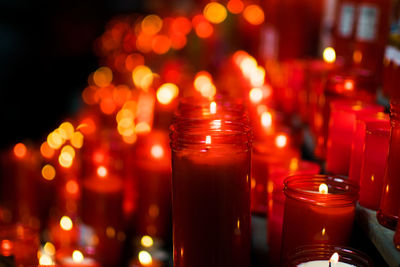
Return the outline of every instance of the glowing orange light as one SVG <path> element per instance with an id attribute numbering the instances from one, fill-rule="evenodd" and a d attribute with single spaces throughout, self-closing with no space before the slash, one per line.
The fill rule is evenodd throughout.
<path id="1" fill-rule="evenodd" d="M 145 61 L 143 56 L 141 54 L 137 53 L 133 53 L 133 54 L 128 55 L 125 60 L 125 66 L 126 70 L 131 72 L 135 69 L 134 68 L 140 65 L 144 65 Z"/>
<path id="2" fill-rule="evenodd" d="M 150 236 L 146 235 L 141 238 L 141 242 L 142 246 L 147 247 L 151 247 L 153 244 L 153 240 Z"/>
<path id="3" fill-rule="evenodd" d="M 107 67 L 101 67 L 95 71 L 93 75 L 93 80 L 97 87 L 105 87 L 110 85 L 112 81 L 113 77 L 113 74 L 111 69 Z"/>
<path id="4" fill-rule="evenodd" d="M 239 66 L 240 66 L 242 61 L 246 58 L 249 57 L 248 53 L 242 50 L 238 50 L 240 51 L 236 51 L 233 55 L 233 59 L 235 63 Z"/>
<path id="5" fill-rule="evenodd" d="M 198 37 L 203 38 L 207 38 L 209 37 L 213 34 L 214 30 L 213 26 L 207 21 L 200 21 L 195 27 L 195 31 L 198 36 Z"/>
<path id="6" fill-rule="evenodd" d="M 363 55 L 361 51 L 359 50 L 355 50 L 353 53 L 353 61 L 358 64 L 361 63 L 362 59 L 363 59 Z"/>
<path id="7" fill-rule="evenodd" d="M 252 73 L 256 72 L 257 70 L 257 62 L 254 57 L 248 56 L 241 60 L 240 64 L 240 68 L 245 76 L 248 77 L 250 77 Z"/>
<path id="8" fill-rule="evenodd" d="M 205 71 L 201 71 L 196 74 L 194 82 L 194 86 L 197 91 L 201 91 L 202 88 L 209 85 L 210 84 L 212 84 L 212 79 L 211 74 Z"/>
<path id="9" fill-rule="evenodd" d="M 254 4 L 246 7 L 243 12 L 243 15 L 246 21 L 247 20 L 250 24 L 255 25 L 259 25 L 263 23 L 264 21 L 264 12 L 260 6 Z"/>
<path id="10" fill-rule="evenodd" d="M 146 266 L 152 264 L 152 258 L 150 254 L 146 251 L 143 251 L 143 250 L 139 252 L 138 257 L 139 261 L 141 264 Z"/>
<path id="11" fill-rule="evenodd" d="M 72 254 L 72 258 L 74 263 L 81 263 L 84 259 L 84 255 L 78 250 L 74 250 Z"/>
<path id="12" fill-rule="evenodd" d="M 154 36 L 141 33 L 137 36 L 136 43 L 137 50 L 143 53 L 149 53 L 152 49 L 152 45 L 153 37 Z"/>
<path id="13" fill-rule="evenodd" d="M 70 194 L 77 194 L 79 191 L 79 187 L 78 183 L 74 180 L 69 180 L 66 184 L 66 191 Z"/>
<path id="14" fill-rule="evenodd" d="M 216 87 L 212 84 L 208 84 L 204 86 L 200 89 L 201 96 L 202 95 L 204 97 L 211 99 L 215 96 L 216 92 Z"/>
<path id="15" fill-rule="evenodd" d="M 22 143 L 18 143 L 14 146 L 13 150 L 15 155 L 16 156 L 20 158 L 23 158 L 26 154 L 27 153 L 27 149 L 25 145 Z"/>
<path id="16" fill-rule="evenodd" d="M 100 166 L 97 168 L 97 172 L 98 176 L 103 178 L 107 176 L 108 172 L 107 168 L 103 167 L 105 166 Z"/>
<path id="17" fill-rule="evenodd" d="M 145 90 L 147 90 L 150 85 L 152 84 L 153 80 L 153 74 L 151 70 L 151 69 L 146 66 L 142 65 L 141 65 L 139 66 L 138 66 L 133 70 L 132 75 L 133 81 L 135 85 L 136 86 Z"/>
<path id="18" fill-rule="evenodd" d="M 210 114 L 216 114 L 217 107 L 216 102 L 214 102 L 214 101 L 210 103 Z"/>
<path id="19" fill-rule="evenodd" d="M 150 125 L 146 122 L 140 122 L 136 125 L 135 130 L 135 132 L 139 134 L 149 133 L 151 130 L 151 129 Z"/>
<path id="20" fill-rule="evenodd" d="M 61 146 L 64 142 L 64 141 L 61 135 L 57 131 L 53 131 L 48 135 L 47 140 L 48 145 L 53 149 L 57 149 L 61 147 Z"/>
<path id="21" fill-rule="evenodd" d="M 96 91 L 97 93 L 98 88 L 94 86 L 87 86 L 82 93 L 82 96 L 83 100 L 86 104 L 93 105 L 97 103 L 98 99 L 96 96 Z"/>
<path id="22" fill-rule="evenodd" d="M 55 247 L 52 243 L 48 242 L 46 242 L 43 248 L 44 252 L 49 255 L 54 255 L 56 251 Z"/>
<path id="23" fill-rule="evenodd" d="M 74 132 L 74 128 L 73 125 L 69 122 L 63 122 L 59 127 L 59 128 L 61 131 L 62 138 L 66 140 L 69 140 L 72 136 Z"/>
<path id="24" fill-rule="evenodd" d="M 142 31 L 146 33 L 148 35 L 154 35 L 158 33 L 161 30 L 163 23 L 162 19 L 159 16 L 155 15 L 147 15 L 143 20 L 141 24 Z"/>
<path id="25" fill-rule="evenodd" d="M 117 114 L 116 119 L 117 122 L 119 122 L 123 119 L 129 119 L 133 120 L 135 118 L 134 113 L 132 110 L 126 108 L 122 108 Z"/>
<path id="26" fill-rule="evenodd" d="M 336 59 L 336 53 L 334 49 L 335 48 L 330 47 L 328 47 L 324 49 L 323 54 L 323 58 L 325 62 L 330 63 L 334 63 Z"/>
<path id="27" fill-rule="evenodd" d="M 335 263 L 336 265 L 339 261 L 339 254 L 335 252 L 331 257 L 329 261 L 331 263 Z"/>
<path id="28" fill-rule="evenodd" d="M 48 144 L 46 140 L 45 142 L 43 142 L 40 148 L 41 155 L 46 158 L 50 158 L 54 155 L 54 151 Z"/>
<path id="29" fill-rule="evenodd" d="M 258 66 L 255 71 L 250 74 L 250 82 L 254 87 L 258 87 L 263 85 L 265 80 L 265 70 L 263 67 L 259 66 Z"/>
<path id="30" fill-rule="evenodd" d="M 171 40 L 165 35 L 158 35 L 156 36 L 155 36 L 152 43 L 152 47 L 153 51 L 157 54 L 164 54 L 168 52 L 171 46 Z"/>
<path id="31" fill-rule="evenodd" d="M 164 150 L 162 146 L 160 145 L 153 145 L 151 148 L 151 154 L 153 157 L 158 159 L 163 157 L 164 153 Z"/>
<path id="32" fill-rule="evenodd" d="M 80 125 L 75 129 L 78 130 L 84 134 L 85 134 L 89 135 L 94 133 L 96 130 L 96 125 L 93 119 L 91 118 L 86 118 L 82 120 Z"/>
<path id="33" fill-rule="evenodd" d="M 263 98 L 263 92 L 261 88 L 254 88 L 250 90 L 249 95 L 251 102 L 255 103 L 259 103 Z"/>
<path id="34" fill-rule="evenodd" d="M 283 134 L 279 134 L 281 135 L 276 136 L 275 140 L 275 144 L 278 148 L 282 148 L 286 146 L 287 144 L 287 136 Z"/>
<path id="35" fill-rule="evenodd" d="M 130 136 L 134 134 L 135 132 L 135 126 L 133 120 L 128 118 L 123 118 L 118 124 L 117 129 L 119 134 L 123 136 Z"/>
<path id="36" fill-rule="evenodd" d="M 61 151 L 61 155 L 63 153 L 68 153 L 71 157 L 72 158 L 76 157 L 75 156 L 75 150 L 72 146 L 68 145 L 67 145 L 63 147 Z"/>
<path id="37" fill-rule="evenodd" d="M 354 88 L 354 84 L 353 80 L 347 79 L 349 80 L 345 80 L 344 84 L 344 88 L 348 91 L 352 91 Z"/>
<path id="38" fill-rule="evenodd" d="M 122 106 L 131 96 L 131 91 L 129 87 L 125 85 L 118 85 L 113 91 L 113 99 L 115 104 L 119 106 Z"/>
<path id="39" fill-rule="evenodd" d="M 207 144 L 211 144 L 211 136 L 208 135 L 207 134 L 205 143 Z"/>
<path id="40" fill-rule="evenodd" d="M 217 24 L 221 23 L 222 22 L 226 19 L 227 15 L 227 12 L 225 7 L 221 4 L 217 2 L 211 2 L 206 5 L 203 11 L 203 14 L 206 19 L 212 23 Z"/>
<path id="41" fill-rule="evenodd" d="M 83 146 L 84 137 L 82 133 L 78 132 L 74 132 L 70 141 L 72 146 L 79 149 L 80 148 Z"/>
<path id="42" fill-rule="evenodd" d="M 186 44 L 187 43 L 187 39 L 185 35 L 178 33 L 176 33 L 171 35 L 171 47 L 176 50 L 182 49 Z"/>
<path id="43" fill-rule="evenodd" d="M 173 21 L 171 26 L 172 30 L 176 33 L 180 33 L 184 35 L 188 34 L 191 30 L 191 24 L 190 20 L 185 17 L 178 17 Z"/>
<path id="44" fill-rule="evenodd" d="M 122 136 L 123 141 L 128 144 L 133 144 L 135 143 L 137 139 L 137 135 L 135 134 L 133 134 L 129 136 Z"/>
<path id="45" fill-rule="evenodd" d="M 13 244 L 10 240 L 4 239 L 6 240 L 2 240 L 1 243 L 1 249 L 4 250 L 11 250 L 13 248 Z"/>
<path id="46" fill-rule="evenodd" d="M 261 122 L 262 126 L 266 128 L 270 128 L 272 125 L 272 116 L 270 112 L 266 111 L 261 114 Z"/>
<path id="47" fill-rule="evenodd" d="M 65 168 L 70 168 L 72 166 L 73 162 L 73 156 L 72 158 L 71 154 L 67 153 L 60 153 L 58 160 L 60 165 Z"/>
<path id="48" fill-rule="evenodd" d="M 170 103 L 171 103 L 172 100 L 177 97 L 179 93 L 179 89 L 175 84 L 171 83 L 165 83 L 158 88 L 157 93 L 157 100 L 162 104 L 166 105 Z"/>
<path id="49" fill-rule="evenodd" d="M 53 180 L 55 178 L 56 172 L 55 168 L 51 165 L 50 164 L 46 164 L 42 169 L 41 174 L 42 172 L 42 177 L 47 180 Z"/>
<path id="50" fill-rule="evenodd" d="M 54 265 L 54 263 L 52 259 L 49 255 L 43 254 L 44 255 L 40 255 L 39 259 L 39 263 L 41 267 L 42 266 Z"/>
<path id="51" fill-rule="evenodd" d="M 112 98 L 103 98 L 100 103 L 100 108 L 103 113 L 108 115 L 112 114 L 116 110 L 116 106 Z"/>
<path id="52" fill-rule="evenodd" d="M 105 160 L 105 155 L 100 151 L 98 151 L 94 153 L 93 156 L 93 162 L 97 164 L 100 164 L 104 162 Z"/>
<path id="53" fill-rule="evenodd" d="M 73 223 L 71 219 L 67 216 L 63 216 L 60 220 L 60 226 L 63 230 L 68 231 L 70 231 L 73 227 Z"/>
<path id="54" fill-rule="evenodd" d="M 328 187 L 325 183 L 321 183 L 323 184 L 320 184 L 319 189 L 319 193 L 324 194 L 328 194 Z"/>
<path id="55" fill-rule="evenodd" d="M 244 8 L 244 5 L 242 1 L 240 0 L 229 0 L 227 5 L 227 9 L 233 14 L 238 14 L 242 12 Z"/>

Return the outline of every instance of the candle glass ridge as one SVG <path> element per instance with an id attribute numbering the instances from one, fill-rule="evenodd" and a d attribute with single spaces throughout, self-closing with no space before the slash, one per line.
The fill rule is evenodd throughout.
<path id="1" fill-rule="evenodd" d="M 203 120 L 201 121 L 188 121 L 177 123 L 171 126 L 172 169 L 173 225 L 174 267 L 232 266 L 243 267 L 250 266 L 250 243 L 251 239 L 250 226 L 250 173 L 251 129 L 245 124 L 228 121 Z"/>
<path id="2" fill-rule="evenodd" d="M 359 187 L 356 183 L 340 176 L 318 175 L 294 175 L 285 179 L 284 183 L 285 205 L 282 235 L 282 246 L 281 257 L 282 261 L 291 254 L 289 252 L 300 246 L 318 244 L 341 245 L 347 245 L 351 235 L 355 214 L 355 208 L 358 197 Z M 325 184 L 328 188 L 328 193 L 320 193 L 319 188 L 321 184 Z"/>
<path id="3" fill-rule="evenodd" d="M 359 251 L 352 248 L 346 247 L 335 246 L 325 245 L 319 244 L 321 245 L 313 245 L 303 246 L 296 249 L 291 254 L 287 259 L 283 265 L 285 267 L 308 266 L 327 266 L 330 264 L 328 262 L 330 258 L 335 252 L 339 254 L 339 260 L 338 264 L 332 264 L 332 266 L 347 266 L 368 267 L 372 267 L 373 263 L 371 259 L 365 254 Z M 321 265 L 305 265 L 314 261 L 326 261 L 326 263 L 321 262 Z"/>

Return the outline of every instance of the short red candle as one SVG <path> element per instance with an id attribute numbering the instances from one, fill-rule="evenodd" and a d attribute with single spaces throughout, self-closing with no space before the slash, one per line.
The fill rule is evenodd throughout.
<path id="1" fill-rule="evenodd" d="M 388 149 L 389 145 L 390 125 L 389 121 L 381 121 L 383 122 L 367 123 L 366 127 L 365 148 L 363 156 L 360 183 L 360 189 L 359 204 L 370 209 L 377 210 L 379 207 L 383 184 L 383 180 L 386 163 Z"/>
<path id="2" fill-rule="evenodd" d="M 249 130 L 241 124 L 230 123 L 223 121 L 216 128 L 215 121 L 187 123 L 183 125 L 174 125 L 171 136 L 173 188 L 173 227 L 174 267 L 234 266 L 243 267 L 250 266 L 250 153 Z"/>
<path id="3" fill-rule="evenodd" d="M 292 158 L 291 163 L 286 165 L 282 164 L 275 164 L 270 166 L 269 170 L 268 191 L 269 189 L 268 200 L 268 227 L 267 232 L 269 248 L 269 261 L 274 266 L 279 266 L 280 254 L 282 235 L 282 230 L 284 211 L 284 207 L 285 197 L 283 191 L 284 186 L 283 182 L 285 178 L 291 175 L 303 175 L 305 174 L 312 175 L 320 173 L 320 166 L 317 164 L 312 162 L 300 160 L 297 158 Z"/>
<path id="4" fill-rule="evenodd" d="M 383 107 L 378 105 L 362 103 L 363 102 L 345 101 L 335 101 L 331 103 L 331 114 L 329 124 L 329 135 L 327 145 L 327 151 L 326 170 L 331 173 L 336 174 L 345 175 L 347 176 L 349 172 L 350 159 L 352 142 L 355 131 L 356 120 L 357 114 L 366 113 L 374 113 L 383 111 Z"/>
<path id="5" fill-rule="evenodd" d="M 355 214 L 355 207 L 358 196 L 358 186 L 353 182 L 340 177 L 321 175 L 299 175 L 286 178 L 284 192 L 286 196 L 283 227 L 281 259 L 285 259 L 290 255 L 291 251 L 302 245 L 325 244 L 345 245 L 348 243 L 352 230 Z M 327 193 L 319 193 L 319 189 L 322 183 L 327 186 Z"/>
<path id="6" fill-rule="evenodd" d="M 382 196 L 377 216 L 379 223 L 384 226 L 394 230 L 396 226 L 400 209 L 400 166 L 398 158 L 400 154 L 400 99 L 392 99 L 391 104 L 391 130 L 388 155 L 383 187 Z"/>

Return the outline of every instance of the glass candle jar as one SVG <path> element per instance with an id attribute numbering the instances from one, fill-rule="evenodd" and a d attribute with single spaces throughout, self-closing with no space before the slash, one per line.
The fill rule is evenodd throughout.
<path id="1" fill-rule="evenodd" d="M 250 266 L 250 167 L 251 131 L 247 125 L 219 120 L 205 120 L 201 121 L 188 121 L 172 124 L 171 129 L 172 166 L 173 222 L 173 239 L 174 267 L 234 266 L 241 267 Z"/>
<path id="2" fill-rule="evenodd" d="M 371 259 L 365 254 L 359 251 L 352 248 L 335 246 L 323 245 L 315 245 L 303 246 L 298 248 L 291 253 L 286 260 L 283 266 L 286 267 L 294 267 L 301 266 L 299 267 L 316 266 L 330 266 L 329 261 L 333 254 L 336 253 L 339 255 L 337 264 L 332 263 L 332 266 L 343 267 L 350 267 L 354 266 L 361 267 L 372 267 L 373 263 Z"/>
<path id="3" fill-rule="evenodd" d="M 383 180 L 386 163 L 388 149 L 389 145 L 390 125 L 389 121 L 380 121 L 382 122 L 368 123 L 366 125 L 365 147 L 363 154 L 360 183 L 360 191 L 359 204 L 373 210 L 377 210 L 379 206 L 383 184 Z"/>
<path id="4" fill-rule="evenodd" d="M 392 99 L 391 102 L 390 118 L 391 122 L 391 129 L 388 155 L 383 187 L 382 196 L 377 216 L 379 223 L 386 227 L 394 230 L 397 224 L 400 207 L 400 178 L 400 167 L 398 159 L 398 155 L 400 154 L 400 99 Z"/>
<path id="5" fill-rule="evenodd" d="M 283 223 L 281 260 L 288 257 L 290 252 L 299 246 L 316 244 L 347 245 L 351 234 L 355 215 L 355 207 L 358 196 L 359 188 L 357 184 L 342 177 L 338 176 L 316 175 L 295 175 L 285 179 L 284 184 L 284 193 L 286 197 Z"/>

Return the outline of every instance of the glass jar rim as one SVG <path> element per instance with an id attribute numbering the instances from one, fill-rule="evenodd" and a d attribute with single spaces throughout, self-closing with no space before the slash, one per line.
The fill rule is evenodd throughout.
<path id="1" fill-rule="evenodd" d="M 354 206 L 359 196 L 359 187 L 357 183 L 344 176 L 336 175 L 326 175 L 322 174 L 314 175 L 301 174 L 289 176 L 284 180 L 284 192 L 286 196 L 294 199 L 312 204 L 318 206 L 333 207 Z M 327 197 L 321 197 L 322 194 L 317 191 L 310 190 L 311 187 L 318 190 L 319 185 L 323 183 L 328 186 L 328 193 L 323 195 Z"/>

